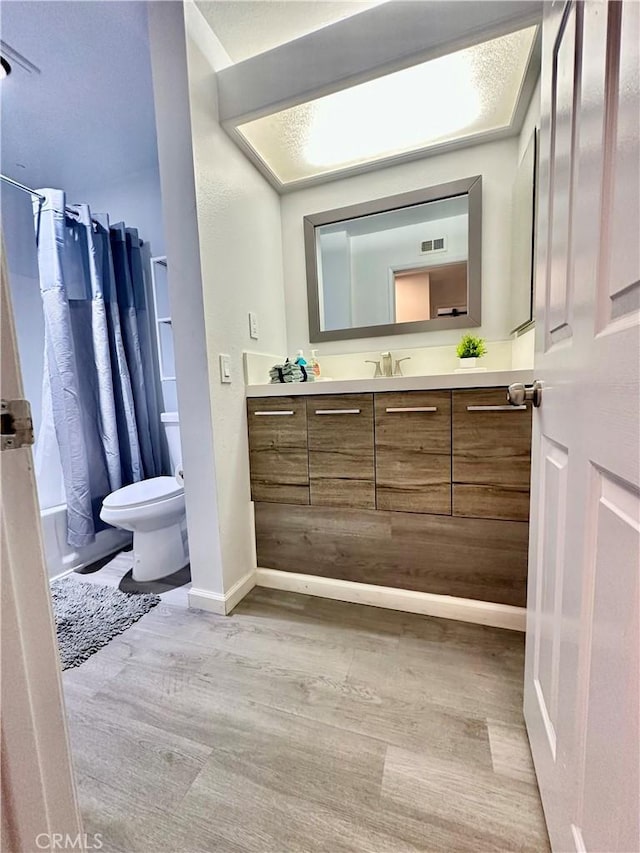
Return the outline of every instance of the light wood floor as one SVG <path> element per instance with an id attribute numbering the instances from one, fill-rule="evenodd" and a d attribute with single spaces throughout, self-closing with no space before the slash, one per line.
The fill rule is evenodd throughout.
<path id="1" fill-rule="evenodd" d="M 204 851 L 273 853 L 443 851 L 548 851 L 548 842 L 522 717 L 523 637 L 518 633 L 255 588 L 229 618 L 187 610 L 185 589 L 165 593 L 163 603 L 79 667 L 63 674 L 75 768 L 86 833 L 101 832 L 105 851 Z M 123 555 L 85 580 L 116 584 L 130 567 L 130 555 Z"/>

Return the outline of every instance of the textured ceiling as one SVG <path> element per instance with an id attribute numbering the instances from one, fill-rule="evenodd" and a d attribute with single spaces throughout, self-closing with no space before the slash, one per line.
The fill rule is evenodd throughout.
<path id="1" fill-rule="evenodd" d="M 529 61 L 536 33 L 536 27 L 529 27 L 292 107 L 240 125 L 239 132 L 282 184 L 327 175 L 342 169 L 375 162 L 384 158 L 427 149 L 432 146 L 508 127 L 512 119 Z"/>
<path id="2" fill-rule="evenodd" d="M 29 73 L 14 62 L 11 75 L 2 82 L 0 92 L 2 126 L 2 172 L 29 186 L 60 186 L 64 188 L 94 188 L 157 165 L 156 133 L 145 3 L 46 0 L 14 0 L 2 3 L 2 40 L 41 71 Z"/>
<path id="3" fill-rule="evenodd" d="M 196 4 L 233 62 L 239 62 L 377 5 L 385 0 L 344 0 L 340 3 L 333 0 L 196 0 Z"/>

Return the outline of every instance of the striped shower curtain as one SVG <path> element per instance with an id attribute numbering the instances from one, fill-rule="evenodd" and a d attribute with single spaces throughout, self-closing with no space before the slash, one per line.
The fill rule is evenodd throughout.
<path id="1" fill-rule="evenodd" d="M 87 204 L 67 206 L 63 190 L 39 189 L 45 200 L 34 200 L 34 219 L 38 248 L 39 275 L 45 322 L 45 348 L 43 382 L 43 424 L 36 446 L 36 467 L 48 464 L 53 457 L 51 442 L 57 443 L 66 497 L 69 545 L 80 548 L 94 541 L 96 531 L 105 526 L 98 516 L 104 497 L 119 487 L 159 474 L 160 466 L 157 449 L 153 447 L 150 410 L 155 398 L 148 356 L 140 341 L 146 342 L 146 301 L 138 231 L 119 223 L 110 227 L 107 215 L 92 215 Z"/>

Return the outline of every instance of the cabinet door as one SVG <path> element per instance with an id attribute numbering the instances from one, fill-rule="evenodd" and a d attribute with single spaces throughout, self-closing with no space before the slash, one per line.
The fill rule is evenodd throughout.
<path id="1" fill-rule="evenodd" d="M 317 396 L 307 399 L 310 495 L 312 505 L 337 506 L 370 509 L 375 509 L 373 394 L 356 395 Z"/>
<path id="2" fill-rule="evenodd" d="M 453 391 L 453 514 L 459 516 L 528 521 L 531 444 L 531 407 L 519 408 L 507 405 L 505 388 Z"/>
<path id="3" fill-rule="evenodd" d="M 307 446 L 307 422 L 305 399 L 298 397 L 248 398 L 247 406 L 251 483 L 251 494 L 254 501 L 276 502 L 309 505 L 309 484 Z"/>
<path id="4" fill-rule="evenodd" d="M 422 513 L 451 515 L 451 391 L 433 392 L 396 392 L 375 394 L 376 501 L 378 509 Z"/>

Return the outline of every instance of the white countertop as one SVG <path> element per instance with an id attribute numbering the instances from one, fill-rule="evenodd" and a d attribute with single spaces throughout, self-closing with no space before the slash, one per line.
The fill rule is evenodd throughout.
<path id="1" fill-rule="evenodd" d="M 382 377 L 378 378 L 320 381 L 309 383 L 286 383 L 251 385 L 246 387 L 246 397 L 286 396 L 397 391 L 453 389 L 461 389 L 506 386 L 514 382 L 532 383 L 534 378 L 534 370 L 504 370 L 498 371 L 438 374 L 418 376 L 405 376 L 389 378 Z"/>

